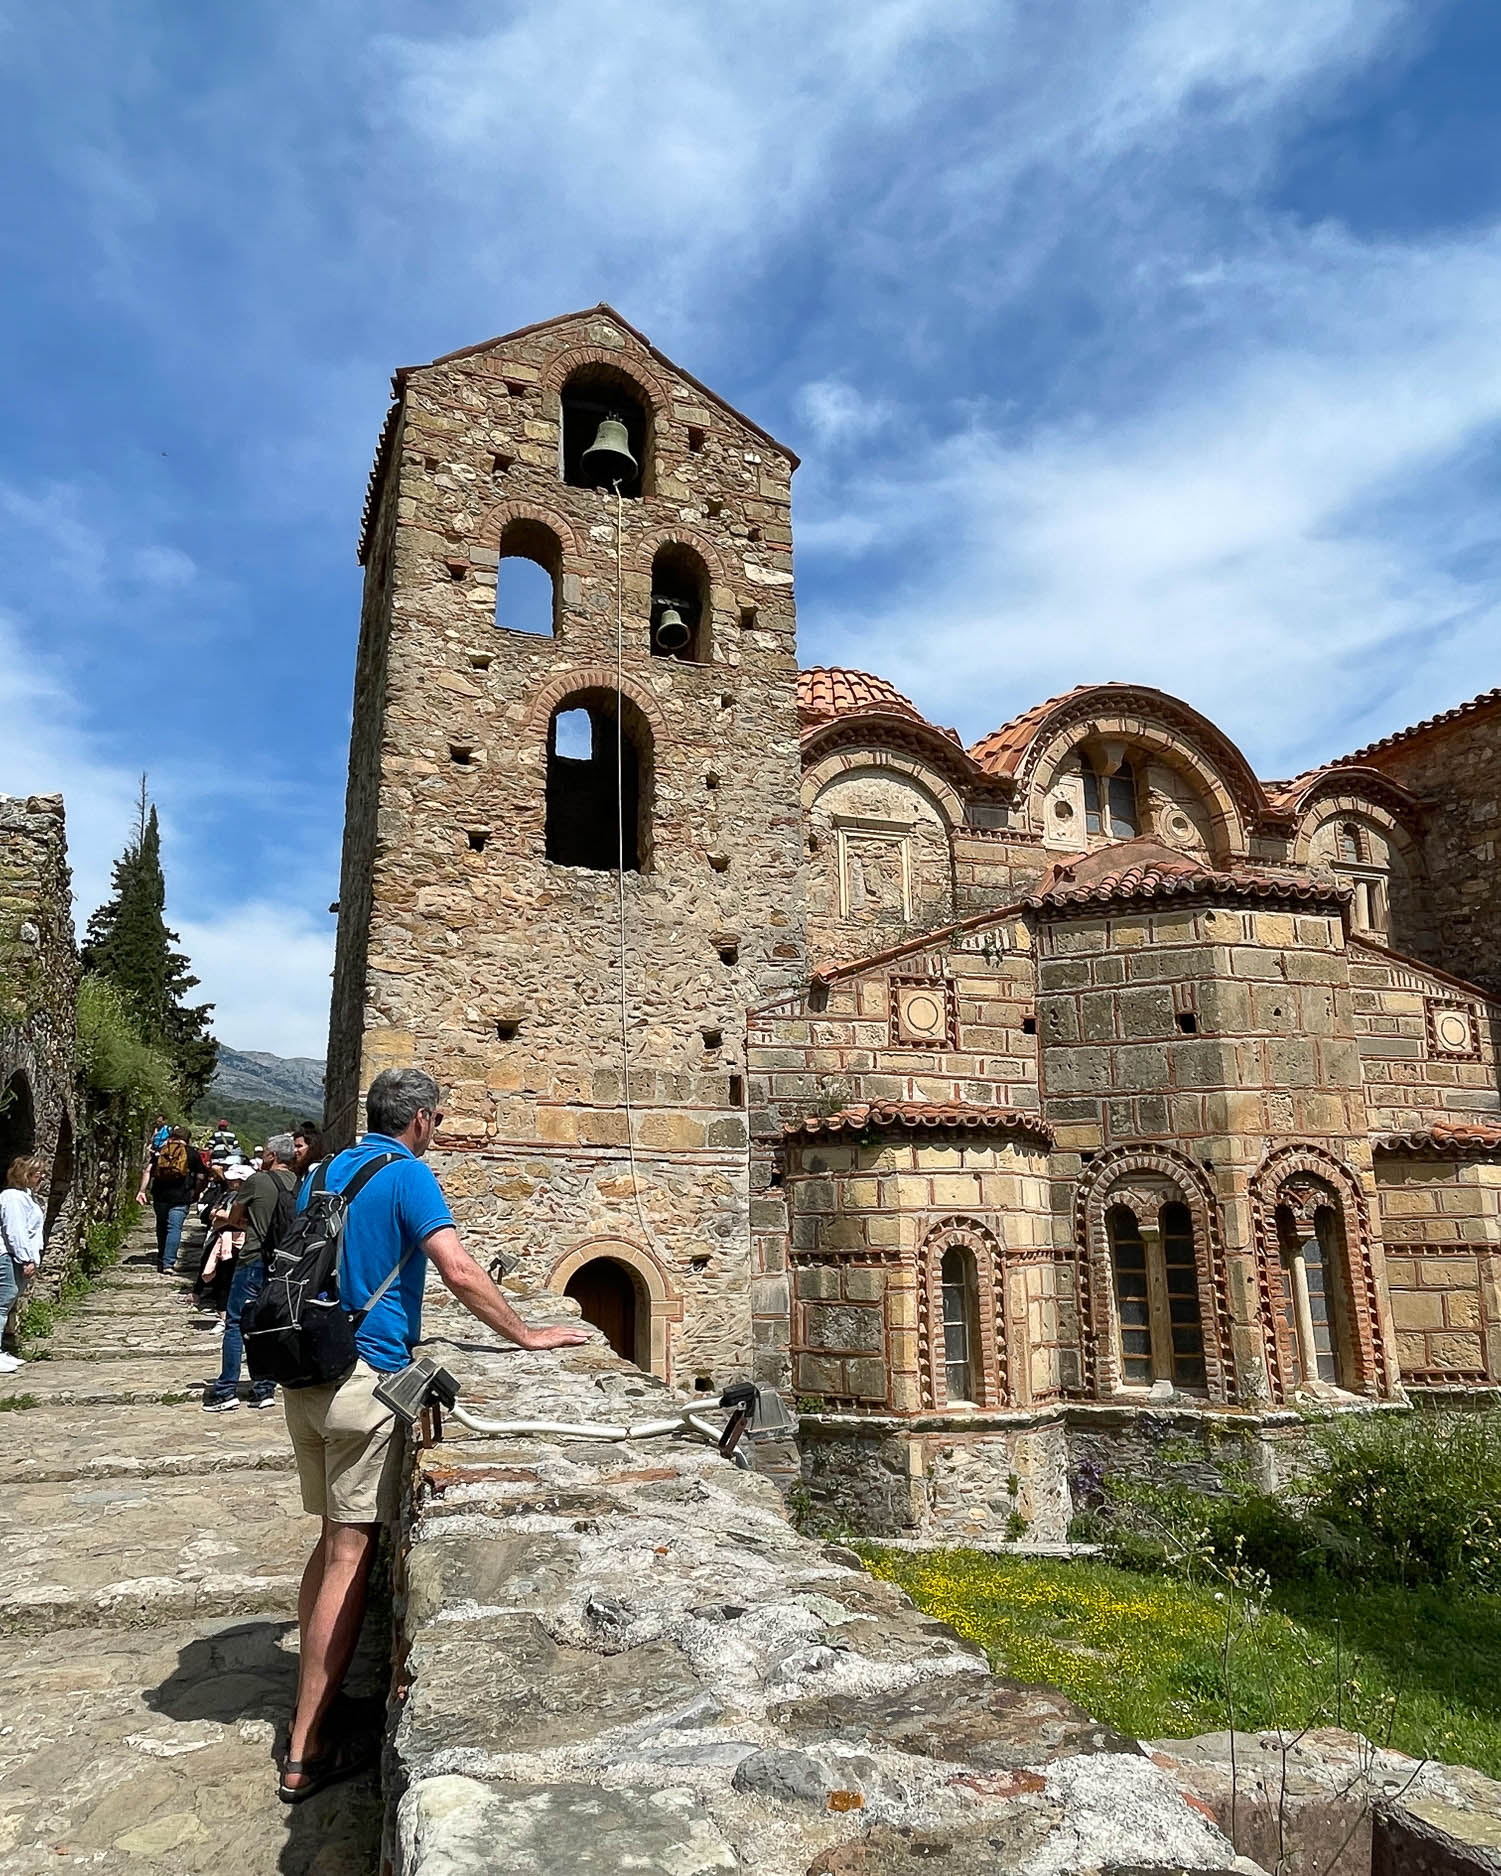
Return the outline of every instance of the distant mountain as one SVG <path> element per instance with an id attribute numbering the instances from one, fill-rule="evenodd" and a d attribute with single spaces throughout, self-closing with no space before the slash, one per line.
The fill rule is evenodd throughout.
<path id="1" fill-rule="evenodd" d="M 283 1058 L 265 1052 L 238 1052 L 220 1044 L 216 1073 L 210 1085 L 210 1098 L 217 1094 L 226 1098 L 305 1110 L 310 1117 L 322 1113 L 324 1061 L 316 1058 Z"/>

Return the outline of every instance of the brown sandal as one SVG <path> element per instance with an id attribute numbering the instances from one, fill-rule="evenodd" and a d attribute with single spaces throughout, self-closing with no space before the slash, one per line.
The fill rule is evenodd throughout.
<path id="1" fill-rule="evenodd" d="M 278 1797 L 285 1804 L 296 1805 L 333 1785 L 365 1771 L 378 1760 L 381 1744 L 379 1735 L 362 1739 L 344 1739 L 329 1752 L 303 1761 L 288 1759 L 283 1762 L 278 1789 Z M 305 1778 L 307 1782 L 289 1787 L 286 1781 L 288 1774 Z"/>

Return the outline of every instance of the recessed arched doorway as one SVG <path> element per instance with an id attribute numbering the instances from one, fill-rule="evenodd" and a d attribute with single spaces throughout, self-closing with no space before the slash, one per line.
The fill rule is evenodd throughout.
<path id="1" fill-rule="evenodd" d="M 0 1178 L 4 1174 L 13 1158 L 31 1153 L 35 1147 L 36 1135 L 35 1106 L 30 1082 L 24 1071 L 17 1070 L 0 1093 Z"/>
<path id="2" fill-rule="evenodd" d="M 596 1257 L 578 1268 L 565 1284 L 564 1294 L 578 1303 L 584 1320 L 599 1329 L 616 1353 L 640 1366 L 639 1339 L 641 1324 L 649 1314 L 638 1295 L 637 1280 L 630 1268 L 610 1257 Z"/>
<path id="3" fill-rule="evenodd" d="M 65 1110 L 60 1117 L 57 1144 L 52 1163 L 45 1217 L 45 1236 L 50 1237 L 60 1218 L 71 1194 L 74 1172 L 74 1154 L 73 1129 L 70 1117 Z"/>

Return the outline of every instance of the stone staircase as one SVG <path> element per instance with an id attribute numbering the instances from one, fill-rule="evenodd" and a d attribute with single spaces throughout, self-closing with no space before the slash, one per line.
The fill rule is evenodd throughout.
<path id="1" fill-rule="evenodd" d="M 157 1274 L 148 1215 L 117 1268 L 56 1326 L 45 1352 L 0 1383 L 0 1876 L 27 1876 L 86 1867 L 92 1872 L 375 1876 L 381 1801 L 374 1776 L 344 1784 L 293 1810 L 277 1802 L 274 1749 L 283 1742 L 296 1681 L 296 1586 L 316 1527 L 303 1515 L 281 1410 L 202 1414 L 202 1382 L 220 1363 L 211 1317 L 191 1307 L 187 1283 Z M 186 1262 L 196 1267 L 196 1233 L 189 1233 Z M 370 1639 L 382 1644 L 381 1619 L 373 1615 Z"/>

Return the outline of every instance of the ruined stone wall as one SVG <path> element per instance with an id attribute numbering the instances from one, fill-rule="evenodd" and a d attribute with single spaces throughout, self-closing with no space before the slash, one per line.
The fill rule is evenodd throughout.
<path id="1" fill-rule="evenodd" d="M 1464 709 L 1418 733 L 1404 736 L 1362 752 L 1362 759 L 1403 785 L 1429 807 L 1422 824 L 1422 848 L 1434 933 L 1432 949 L 1422 952 L 1426 960 L 1501 997 L 1501 956 L 1495 938 L 1501 919 L 1501 696 L 1491 692 L 1476 708 Z"/>
<path id="2" fill-rule="evenodd" d="M 78 1247 L 89 1217 L 84 1146 L 79 1141 L 79 1095 L 74 1064 L 79 967 L 73 932 L 64 807 L 60 795 L 0 798 L 0 1170 L 18 1153 L 36 1154 L 47 1166 L 47 1184 L 38 1196 L 47 1214 L 48 1250 L 44 1268 L 49 1283 L 59 1279 Z"/>
<path id="3" fill-rule="evenodd" d="M 509 1253 L 535 1282 L 566 1282 L 586 1249 L 629 1270 L 652 1322 L 651 1346 L 672 1371 L 725 1379 L 749 1360 L 745 1011 L 802 978 L 804 956 L 788 456 L 604 313 L 553 323 L 403 375 L 403 425 L 386 474 L 395 511 L 375 837 L 368 790 L 359 786 L 351 850 L 373 854 L 367 931 L 340 935 L 351 973 L 364 943 L 359 1086 L 385 1066 L 418 1062 L 441 1080 L 446 1118 L 434 1162 L 481 1254 Z M 553 863 L 545 856 L 549 727 L 554 711 L 579 699 L 612 714 L 620 674 L 627 727 L 643 760 L 642 870 L 623 873 Z M 632 500 L 560 479 L 560 393 L 578 366 L 619 372 L 649 409 L 645 493 Z M 663 543 L 674 543 L 705 569 L 705 656 L 695 663 L 651 653 L 652 564 Z M 496 564 L 517 544 L 555 574 L 554 633 L 531 634 L 496 626 Z"/>

